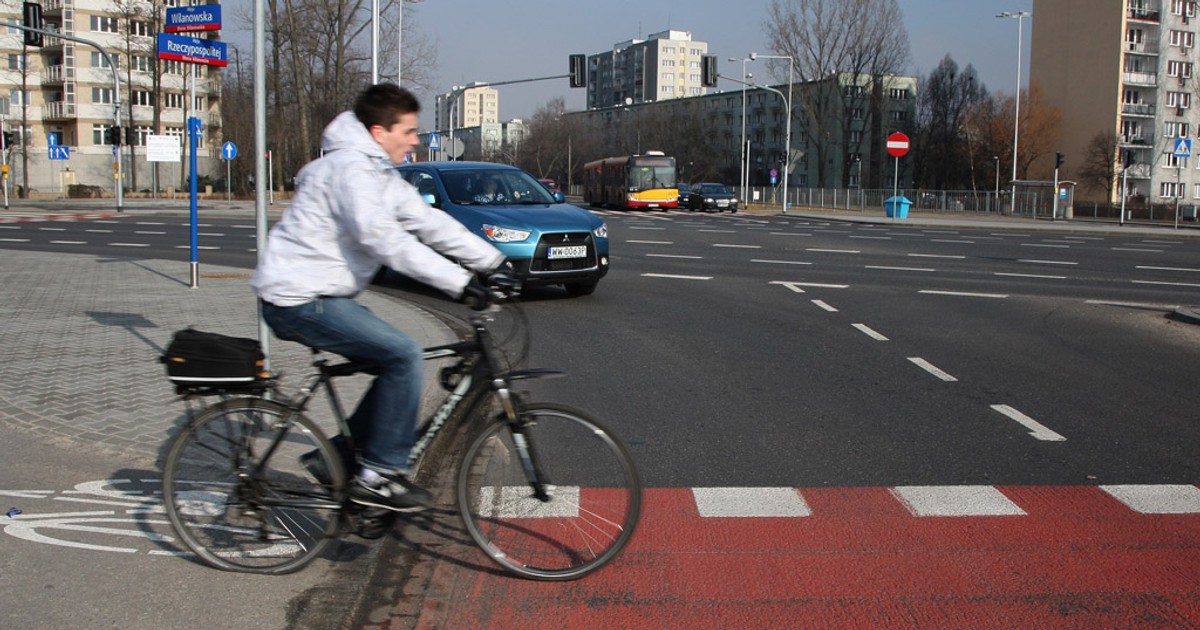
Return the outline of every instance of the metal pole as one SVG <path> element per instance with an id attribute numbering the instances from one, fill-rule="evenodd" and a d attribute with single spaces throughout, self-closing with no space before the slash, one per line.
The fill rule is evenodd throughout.
<path id="1" fill-rule="evenodd" d="M 372 0 L 371 5 L 371 79 L 372 84 L 378 84 L 379 56 L 379 30 L 378 26 L 379 12 L 379 0 Z"/>
<path id="2" fill-rule="evenodd" d="M 1128 167 L 1127 166 L 1122 169 L 1122 191 L 1120 210 L 1119 225 L 1124 226 L 1126 210 L 1127 186 Z"/>
<path id="3" fill-rule="evenodd" d="M 993 156 L 995 164 L 995 183 L 994 198 L 996 206 L 997 214 L 1000 214 L 999 185 L 999 160 L 998 156 Z"/>
<path id="4" fill-rule="evenodd" d="M 403 0 L 397 3 L 398 7 L 397 40 L 397 85 L 402 85 L 402 53 L 403 33 L 402 29 L 403 25 Z"/>
<path id="5" fill-rule="evenodd" d="M 1017 63 L 1016 74 L 1017 80 L 1016 85 L 1013 145 L 1012 186 L 1011 212 L 1016 215 L 1016 188 L 1018 160 L 1018 150 L 1021 80 L 1022 47 L 1023 39 L 1023 19 L 1031 14 L 1025 11 L 1018 12 L 1002 12 L 995 17 L 1018 19 Z"/>
<path id="6" fill-rule="evenodd" d="M 256 257 L 261 258 L 266 249 L 267 237 L 266 182 L 266 154 L 267 150 L 266 131 L 267 120 L 266 115 L 265 12 L 264 8 L 265 0 L 254 0 L 253 6 L 254 22 L 253 48 L 254 52 L 254 95 L 255 187 L 256 247 Z M 265 356 L 263 368 L 267 371 L 271 371 L 270 331 L 261 314 L 261 305 L 258 305 L 258 337 Z"/>

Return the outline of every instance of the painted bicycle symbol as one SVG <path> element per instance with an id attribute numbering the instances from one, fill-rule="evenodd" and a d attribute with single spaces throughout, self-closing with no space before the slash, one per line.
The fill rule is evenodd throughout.
<path id="1" fill-rule="evenodd" d="M 162 507 L 158 479 L 105 479 L 76 484 L 72 490 L 0 490 L 0 500 L 4 501 L 0 510 L 0 532 L 11 537 L 31 542 L 86 550 L 123 553 L 143 553 L 153 556 L 178 556 L 191 554 L 175 549 L 174 537 L 163 532 L 170 532 L 170 527 Z M 89 507 L 99 509 L 36 512 L 30 509 L 32 504 L 50 500 L 56 506 Z"/>

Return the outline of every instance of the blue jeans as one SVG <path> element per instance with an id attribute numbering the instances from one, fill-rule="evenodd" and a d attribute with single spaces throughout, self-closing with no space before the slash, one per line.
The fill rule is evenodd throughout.
<path id="1" fill-rule="evenodd" d="M 262 301 L 263 318 L 277 336 L 354 360 L 375 362 L 382 369 L 348 421 L 351 434 L 364 465 L 386 475 L 408 474 L 408 458 L 416 438 L 416 425 L 422 391 L 423 348 L 407 335 L 376 316 L 368 309 L 350 298 L 320 297 L 304 304 L 283 308 Z"/>

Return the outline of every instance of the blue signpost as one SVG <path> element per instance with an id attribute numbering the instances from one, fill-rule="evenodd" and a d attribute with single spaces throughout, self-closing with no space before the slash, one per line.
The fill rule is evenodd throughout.
<path id="1" fill-rule="evenodd" d="M 219 30 L 221 26 L 221 8 L 216 4 L 176 7 L 167 9 L 165 31 L 157 36 L 157 58 L 222 67 L 227 66 L 227 47 L 225 43 L 215 40 L 190 37 L 172 34 L 178 32 L 205 31 Z M 198 287 L 198 259 L 197 172 L 197 150 L 202 130 L 201 120 L 195 116 L 187 118 L 189 146 L 191 239 L 191 288 Z M 229 161 L 236 155 L 236 147 L 227 142 L 222 152 Z"/>

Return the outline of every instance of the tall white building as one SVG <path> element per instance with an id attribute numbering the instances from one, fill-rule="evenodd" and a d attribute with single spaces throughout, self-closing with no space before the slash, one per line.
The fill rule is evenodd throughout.
<path id="1" fill-rule="evenodd" d="M 691 32 L 669 30 L 650 35 L 646 40 L 634 39 L 614 45 L 611 51 L 588 56 L 587 108 L 592 109 L 628 104 L 643 103 L 702 95 L 707 92 L 701 83 L 701 63 L 703 55 L 708 53 L 708 43 L 693 40 Z"/>
<path id="2" fill-rule="evenodd" d="M 1061 111 L 1059 146 L 1053 150 L 1066 154 L 1063 179 L 1077 179 L 1089 156 L 1089 147 L 1097 136 L 1115 137 L 1118 149 L 1113 158 L 1118 173 L 1127 157 L 1133 162 L 1128 171 L 1128 198 L 1156 203 L 1200 203 L 1200 142 L 1196 142 L 1200 125 L 1197 99 L 1198 32 L 1200 28 L 1200 11 L 1195 0 L 1039 0 L 1034 4 L 1031 70 L 1031 83 L 1040 89 L 1043 100 Z M 1191 158 L 1177 157 L 1179 141 L 1191 141 Z M 1102 199 L 1101 190 L 1082 190 L 1077 198 Z M 1118 181 L 1107 201 L 1120 202 L 1121 186 Z M 1044 161 L 1055 159 L 1052 153 Z"/>
<path id="3" fill-rule="evenodd" d="M 106 141 L 106 130 L 113 125 L 118 93 L 109 59 L 92 45 L 47 36 L 42 47 L 24 46 L 22 30 L 6 27 L 0 30 L 0 52 L 7 62 L 0 65 L 0 105 L 8 101 L 3 125 L 20 138 L 8 157 L 10 191 L 27 185 L 32 197 L 65 195 L 71 185 L 91 185 L 110 195 L 115 187 L 114 147 Z M 145 147 L 148 134 L 177 136 L 186 152 L 186 118 L 193 115 L 202 121 L 203 138 L 197 151 L 199 175 L 220 173 L 218 155 L 221 139 L 221 77 L 219 69 L 210 66 L 157 59 L 157 36 L 167 7 L 202 4 L 206 1 L 173 0 L 133 3 L 104 0 L 43 0 L 44 29 L 95 42 L 116 61 L 121 124 L 133 130 L 121 135 L 125 189 L 134 192 L 153 187 L 152 164 L 146 161 Z M 182 186 L 187 163 L 159 162 L 157 189 Z M 0 19 L 22 23 L 22 3 L 15 0 L 2 0 Z M 50 143 L 70 146 L 69 160 L 49 160 Z M 160 85 L 155 89 L 154 70 L 161 72 Z M 159 112 L 158 125 L 154 124 L 155 109 Z"/>
<path id="4" fill-rule="evenodd" d="M 458 88 L 448 93 L 436 96 L 436 127 L 440 130 L 448 130 L 452 128 L 476 127 L 486 123 L 499 123 L 499 94 L 496 89 L 479 84 L 473 84 Z"/>

